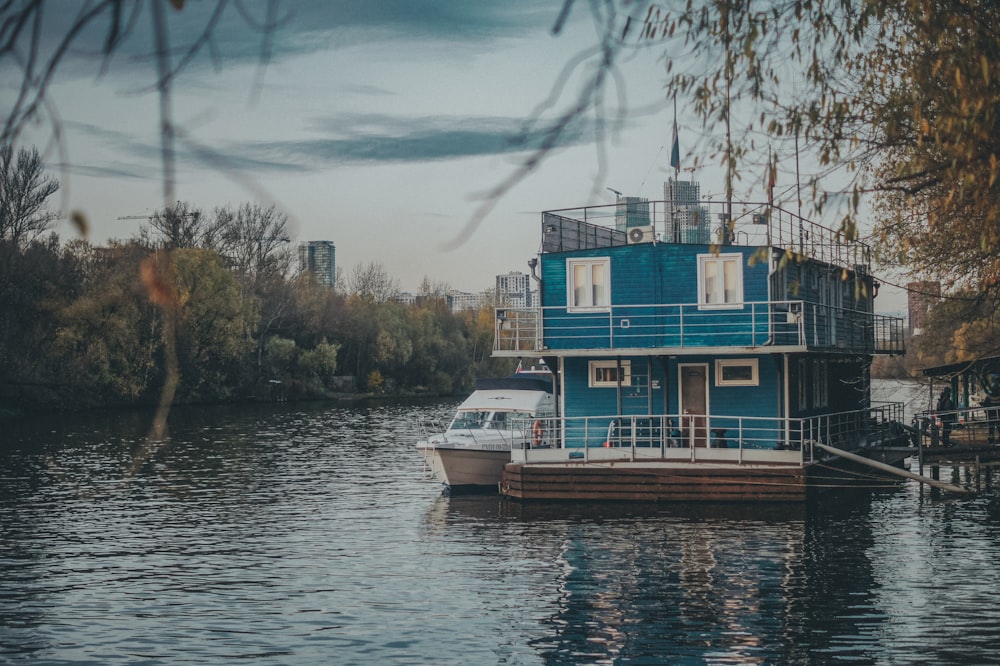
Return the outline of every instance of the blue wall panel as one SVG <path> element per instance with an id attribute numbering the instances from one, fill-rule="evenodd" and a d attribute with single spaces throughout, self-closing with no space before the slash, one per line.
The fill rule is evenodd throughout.
<path id="1" fill-rule="evenodd" d="M 613 316 L 606 312 L 573 313 L 562 310 L 546 309 L 544 325 L 546 346 L 553 349 L 593 349 L 597 348 L 754 345 L 766 343 L 767 313 L 756 310 L 756 335 L 751 335 L 750 306 L 735 310 L 697 310 L 698 292 L 697 258 L 699 254 L 711 254 L 711 246 L 660 243 L 632 245 L 541 255 L 542 304 L 548 308 L 562 308 L 567 306 L 567 260 L 573 258 L 610 258 L 610 300 L 615 307 Z M 742 255 L 744 303 L 768 301 L 767 262 L 756 261 L 752 267 L 749 260 L 757 248 L 725 247 L 724 254 L 737 253 Z M 662 304 L 689 304 L 682 312 L 685 324 L 684 339 L 680 337 L 681 308 L 638 307 Z"/>

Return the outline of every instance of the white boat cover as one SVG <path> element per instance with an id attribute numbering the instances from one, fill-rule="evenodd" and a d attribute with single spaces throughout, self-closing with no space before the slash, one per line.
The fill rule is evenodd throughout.
<path id="1" fill-rule="evenodd" d="M 459 406 L 458 411 L 486 411 L 535 412 L 543 405 L 546 397 L 551 395 L 543 391 L 507 390 L 494 390 L 476 390 Z"/>

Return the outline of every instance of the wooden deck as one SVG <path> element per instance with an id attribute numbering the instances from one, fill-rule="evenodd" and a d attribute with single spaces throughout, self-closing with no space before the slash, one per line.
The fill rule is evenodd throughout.
<path id="1" fill-rule="evenodd" d="M 659 502 L 803 502 L 812 496 L 830 491 L 852 487 L 886 487 L 888 477 L 862 465 L 838 458 L 832 458 L 804 465 L 781 463 L 723 464 L 706 461 L 679 463 L 655 459 L 606 463 L 507 463 L 499 489 L 502 495 L 521 500 L 624 501 Z M 887 447 L 871 457 L 892 464 L 898 464 L 916 449 L 905 447 Z"/>
<path id="2" fill-rule="evenodd" d="M 548 465 L 511 463 L 506 466 L 501 484 L 501 494 L 518 499 L 609 501 L 724 501 L 728 502 L 763 501 L 802 502 L 806 496 L 806 469 L 798 465 L 758 465 L 742 468 L 723 468 L 708 464 L 679 467 L 648 462 L 640 462 L 628 465 L 603 466 L 583 464 Z"/>

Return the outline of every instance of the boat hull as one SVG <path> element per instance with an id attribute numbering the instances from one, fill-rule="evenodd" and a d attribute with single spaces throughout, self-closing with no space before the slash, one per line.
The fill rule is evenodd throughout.
<path id="1" fill-rule="evenodd" d="M 644 461 L 610 466 L 586 464 L 527 464 L 511 463 L 505 467 L 500 489 L 501 494 L 516 499 L 679 502 L 708 501 L 775 501 L 796 502 L 806 500 L 806 472 L 803 466 L 761 465 L 750 467 L 723 467 L 699 463 L 680 465 Z"/>
<path id="2" fill-rule="evenodd" d="M 420 450 L 434 477 L 454 492 L 489 491 L 496 492 L 502 477 L 505 465 L 511 460 L 510 450 L 489 450 L 466 448 L 429 447 Z"/>
<path id="3" fill-rule="evenodd" d="M 756 463 L 751 465 L 704 462 L 677 463 L 652 459 L 599 464 L 587 463 L 510 463 L 504 469 L 499 491 L 502 495 L 521 500 L 626 501 L 662 502 L 802 502 L 816 495 L 839 489 L 877 485 L 884 487 L 893 477 L 878 475 L 871 469 L 841 458 L 831 458 L 822 461 L 805 464 Z M 891 464 L 900 464 L 906 453 L 892 455 Z"/>

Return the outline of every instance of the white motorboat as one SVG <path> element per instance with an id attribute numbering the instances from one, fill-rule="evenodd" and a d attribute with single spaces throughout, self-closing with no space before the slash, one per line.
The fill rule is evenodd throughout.
<path id="1" fill-rule="evenodd" d="M 547 370 L 529 370 L 516 373 L 508 377 L 479 380 L 474 391 L 458 408 L 455 416 L 446 430 L 418 442 L 416 446 L 435 478 L 444 484 L 453 492 L 497 489 L 505 464 L 510 461 L 512 448 L 540 448 L 550 445 L 551 425 L 555 413 L 552 376 Z"/>

